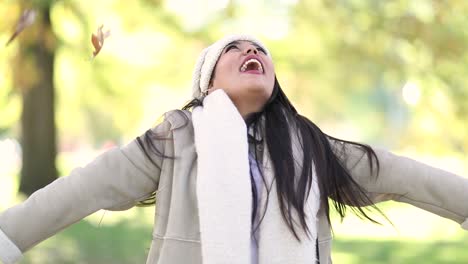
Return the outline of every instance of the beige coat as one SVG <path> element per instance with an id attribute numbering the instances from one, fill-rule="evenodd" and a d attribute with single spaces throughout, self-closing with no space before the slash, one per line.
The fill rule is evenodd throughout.
<path id="1" fill-rule="evenodd" d="M 196 191 L 197 155 L 195 151 L 193 129 L 190 112 L 184 112 L 188 118 L 184 118 L 181 114 L 173 111 L 166 114 L 165 121 L 153 129 L 160 135 L 170 137 L 174 140 L 153 141 L 166 156 L 175 156 L 175 159 L 154 157 L 162 171 L 158 169 L 147 158 L 135 140 L 121 148 L 115 148 L 101 155 L 87 166 L 73 170 L 69 176 L 60 178 L 48 186 L 36 192 L 23 203 L 0 213 L 0 258 L 5 264 L 14 263 L 25 251 L 61 230 L 100 209 L 117 210 L 125 210 L 148 197 L 153 191 L 157 190 L 157 201 L 152 245 L 147 259 L 147 264 L 169 264 L 202 263 L 200 245 L 200 238 Z M 368 193 L 374 202 L 392 200 L 409 203 L 462 224 L 463 228 L 468 229 L 468 180 L 455 175 L 388 152 L 376 149 L 381 165 L 381 171 L 377 178 L 371 177 L 366 156 L 357 148 L 350 146 L 345 149 L 349 157 L 345 162 L 354 178 Z M 329 225 L 323 211 L 319 211 L 319 242 L 320 264 L 331 263 L 331 244 L 332 238 Z M 257 150 L 260 154 L 265 147 L 259 146 Z M 181 128 L 187 120 L 187 125 Z"/>

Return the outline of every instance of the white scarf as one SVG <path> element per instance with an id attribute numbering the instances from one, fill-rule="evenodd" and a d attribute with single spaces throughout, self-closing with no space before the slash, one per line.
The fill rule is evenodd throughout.
<path id="1" fill-rule="evenodd" d="M 201 240 L 202 259 L 204 264 L 217 264 L 221 263 L 244 264 L 250 263 L 252 194 L 249 167 L 247 132 L 246 124 L 233 103 L 222 89 L 218 89 L 206 97 L 203 102 L 203 107 L 197 107 L 193 110 L 192 119 L 194 128 L 196 149 L 198 156 L 197 187 Z M 259 228 L 259 264 L 289 263 L 294 264 L 315 264 L 316 256 L 317 213 L 319 206 L 319 192 L 315 174 L 310 195 L 306 202 L 307 224 L 313 237 L 300 236 L 301 242 L 297 241 L 284 221 L 282 216 L 277 197 L 276 184 L 271 184 L 274 178 L 274 173 L 270 161 L 268 151 L 264 142 L 263 172 L 268 186 L 272 186 L 265 216 Z M 297 143 L 293 138 L 293 154 L 300 154 Z M 264 208 L 267 196 L 263 194 L 260 208 Z M 297 226 L 296 231 L 301 235 L 301 227 Z M 301 161 L 301 155 L 294 157 Z M 293 215 L 297 221 L 297 216 Z"/>

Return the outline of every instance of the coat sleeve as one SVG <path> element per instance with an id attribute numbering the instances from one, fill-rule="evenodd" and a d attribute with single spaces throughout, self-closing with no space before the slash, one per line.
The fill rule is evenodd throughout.
<path id="1" fill-rule="evenodd" d="M 131 207 L 136 203 L 148 197 L 157 189 L 163 158 L 158 156 L 147 156 L 136 139 L 121 148 L 114 148 L 102 154 L 86 166 L 74 169 L 69 176 L 59 178 L 47 186 L 37 191 L 22 203 L 8 209 L 0 214 L 0 259 L 4 264 L 14 263 L 20 259 L 23 252 L 68 226 L 101 209 L 126 209 Z M 161 136 L 169 136 L 171 126 L 167 120 L 151 130 Z M 159 150 L 164 153 L 164 144 L 169 141 L 152 141 Z M 149 148 L 143 139 L 143 147 Z"/>
<path id="2" fill-rule="evenodd" d="M 339 155 L 355 181 L 365 190 L 374 203 L 382 201 L 391 200 L 408 203 L 446 218 L 451 219 L 461 224 L 462 228 L 468 230 L 468 179 L 405 157 L 399 156 L 384 150 L 373 148 L 378 158 L 380 165 L 379 175 L 375 175 L 375 167 L 373 173 L 371 173 L 368 157 L 361 148 L 355 146 L 350 144 L 344 144 Z"/>

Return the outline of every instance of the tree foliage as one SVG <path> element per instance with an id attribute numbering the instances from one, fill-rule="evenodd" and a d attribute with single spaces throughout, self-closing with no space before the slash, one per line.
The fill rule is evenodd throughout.
<path id="1" fill-rule="evenodd" d="M 454 155 L 465 158 L 468 149 L 467 122 L 468 111 L 467 64 L 467 19 L 468 4 L 463 1 L 408 0 L 383 1 L 331 0 L 263 1 L 254 2 L 240 1 L 193 1 L 166 0 L 112 1 L 67 0 L 53 1 L 36 1 L 38 8 L 52 4 L 51 13 L 53 31 L 57 37 L 54 79 L 57 95 L 57 124 L 61 148 L 88 142 L 97 147 L 107 140 L 122 143 L 146 129 L 165 111 L 182 106 L 190 97 L 190 86 L 193 67 L 198 54 L 205 46 L 228 33 L 242 32 L 253 33 L 266 42 L 272 52 L 278 77 L 283 87 L 302 113 L 314 120 L 328 133 L 346 138 L 399 149 L 411 146 L 420 151 Z M 37 39 L 37 30 L 32 26 L 0 54 L 0 112 L 7 117 L 0 120 L 0 133 L 18 135 L 18 90 L 13 81 L 18 72 L 10 63 L 16 55 L 26 52 L 18 44 L 21 39 Z M 20 14 L 20 8 L 13 0 L 0 7 L 4 20 L 0 30 L 0 41 L 7 40 L 15 23 L 13 14 Z M 101 24 L 111 32 L 100 52 L 93 60 L 91 36 Z M 27 81 L 35 77 L 29 73 L 20 80 Z"/>

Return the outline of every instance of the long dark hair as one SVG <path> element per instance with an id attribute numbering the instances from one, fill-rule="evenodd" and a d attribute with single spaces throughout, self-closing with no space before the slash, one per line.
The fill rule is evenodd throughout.
<path id="1" fill-rule="evenodd" d="M 368 159 L 371 174 L 378 176 L 379 168 L 379 160 L 371 147 L 363 144 L 339 139 L 328 135 L 323 132 L 312 122 L 306 117 L 299 114 L 282 90 L 275 76 L 274 88 L 270 98 L 261 111 L 253 114 L 246 118 L 247 126 L 253 129 L 254 136 L 252 142 L 256 147 L 263 142 L 254 139 L 256 134 L 262 135 L 266 143 L 274 170 L 274 177 L 282 215 L 291 232 L 300 241 L 295 220 L 293 218 L 294 210 L 299 218 L 300 225 L 307 236 L 311 235 L 306 220 L 305 203 L 311 189 L 313 176 L 316 175 L 320 191 L 320 204 L 330 224 L 330 205 L 329 198 L 332 198 L 332 204 L 342 219 L 345 215 L 348 207 L 360 216 L 375 222 L 366 212 L 364 206 L 370 205 L 380 213 L 364 190 L 352 177 L 345 165 L 346 157 L 345 146 L 353 145 L 363 150 Z M 292 136 L 300 138 L 300 146 L 303 151 L 300 173 L 296 171 L 294 163 L 298 162 L 293 155 Z M 252 224 L 258 212 L 258 195 L 251 170 L 253 201 Z M 184 106 L 181 110 L 189 110 L 204 103 L 201 99 L 193 99 Z M 144 140 L 148 144 L 155 136 L 150 133 L 145 133 Z M 150 156 L 140 138 L 139 143 L 149 158 Z M 260 126 L 262 117 L 264 121 L 264 127 Z M 163 155 L 158 150 L 153 150 L 156 154 Z M 296 131 L 298 135 L 291 135 L 292 131 Z M 269 191 L 267 187 L 267 202 L 269 198 Z M 260 164 L 259 157 L 255 156 L 258 164 Z M 263 173 L 260 165 L 260 172 L 263 179 Z M 154 204 L 154 199 L 149 201 Z M 338 146 L 342 146 L 342 152 Z"/>

